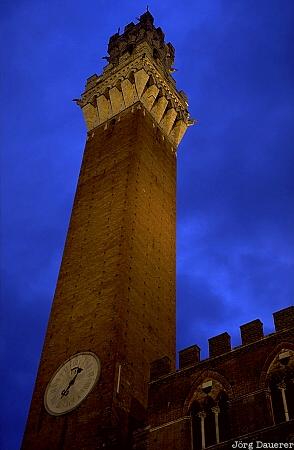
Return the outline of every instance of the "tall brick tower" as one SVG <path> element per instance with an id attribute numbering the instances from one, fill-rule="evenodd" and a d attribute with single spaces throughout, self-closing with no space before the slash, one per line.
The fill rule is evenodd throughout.
<path id="1" fill-rule="evenodd" d="M 176 149 L 190 122 L 185 94 L 177 91 L 171 74 L 175 51 L 170 43 L 165 44 L 163 30 L 154 27 L 152 15 L 147 11 L 136 24 L 127 25 L 122 35 L 116 34 L 109 39 L 107 64 L 101 76 L 93 75 L 87 80 L 86 89 L 78 103 L 82 109 L 88 129 L 86 145 L 60 271 L 22 448 L 26 450 L 118 449 L 131 448 L 132 431 L 144 424 L 147 403 L 150 363 L 166 355 L 173 370 L 175 362 L 175 230 L 176 208 Z"/>

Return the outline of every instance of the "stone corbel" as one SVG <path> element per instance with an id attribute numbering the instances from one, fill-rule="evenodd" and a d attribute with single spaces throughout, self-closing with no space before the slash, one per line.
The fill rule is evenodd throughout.
<path id="1" fill-rule="evenodd" d="M 187 128 L 192 122 L 189 118 L 186 108 L 174 89 L 144 54 L 141 58 L 137 58 L 107 77 L 100 77 L 100 82 L 86 91 L 81 100 L 75 100 L 82 108 L 88 131 L 105 122 L 125 109 L 140 101 L 146 110 L 150 112 L 154 120 L 162 131 L 164 137 L 168 139 L 174 148 L 178 146 Z M 97 83 L 98 76 L 92 79 Z"/>
<path id="2" fill-rule="evenodd" d="M 99 120 L 97 108 L 92 105 L 92 103 L 87 103 L 83 108 L 82 106 L 82 110 L 87 127 L 88 130 L 90 130 L 97 126 L 99 124 Z"/>

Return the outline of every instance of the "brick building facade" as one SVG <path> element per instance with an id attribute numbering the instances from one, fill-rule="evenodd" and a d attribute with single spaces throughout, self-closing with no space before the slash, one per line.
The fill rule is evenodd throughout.
<path id="1" fill-rule="evenodd" d="M 213 450 L 224 450 L 233 448 L 235 442 L 240 441 L 246 444 L 258 441 L 280 443 L 294 443 L 294 393 L 293 389 L 294 357 L 293 329 L 294 321 L 294 308 L 290 307 L 274 313 L 275 332 L 267 336 L 263 336 L 263 327 L 259 319 L 241 326 L 241 345 L 231 350 L 230 335 L 224 333 L 209 339 L 209 358 L 201 361 L 197 344 L 179 352 L 179 370 L 171 371 L 170 361 L 167 357 L 154 362 L 151 367 L 151 377 L 149 388 L 148 427 L 137 432 L 135 449 L 152 449 L 195 450 L 206 448 Z"/>
<path id="2" fill-rule="evenodd" d="M 28 450 L 112 449 L 185 450 L 205 448 L 231 448 L 230 440 L 244 435 L 250 439 L 260 429 L 258 437 L 285 440 L 291 437 L 290 429 L 293 424 L 293 362 L 292 307 L 275 314 L 276 332 L 264 338 L 261 322 L 257 320 L 241 327 L 242 346 L 232 350 L 229 335 L 225 333 L 209 340 L 210 358 L 201 362 L 198 347 L 193 346 L 180 352 L 180 369 L 175 369 L 175 238 L 176 212 L 176 150 L 188 126 L 193 123 L 187 110 L 187 99 L 183 91 L 178 91 L 171 75 L 174 53 L 173 45 L 164 43 L 164 34 L 160 28 L 155 28 L 151 14 L 147 11 L 136 24 L 127 25 L 122 35 L 116 34 L 109 39 L 107 64 L 101 76 L 93 75 L 87 81 L 85 92 L 77 102 L 82 109 L 88 129 L 87 140 L 61 266 L 22 448 Z"/>

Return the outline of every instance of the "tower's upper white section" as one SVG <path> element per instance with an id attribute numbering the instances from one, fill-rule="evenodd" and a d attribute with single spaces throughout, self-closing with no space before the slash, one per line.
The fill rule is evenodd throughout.
<path id="1" fill-rule="evenodd" d="M 109 56 L 105 58 L 108 62 L 101 76 L 93 75 L 87 80 L 86 89 L 81 98 L 77 102 L 82 108 L 86 123 L 89 131 L 112 118 L 122 111 L 140 101 L 150 113 L 172 146 L 176 149 L 188 126 L 194 122 L 189 117 L 187 99 L 185 93 L 177 91 L 174 80 L 171 75 L 174 56 L 174 49 L 170 43 L 165 44 L 163 30 L 154 27 L 152 15 L 148 12 L 141 16 L 138 25 L 132 23 L 126 26 L 123 35 L 116 34 L 110 38 L 108 49 Z"/>

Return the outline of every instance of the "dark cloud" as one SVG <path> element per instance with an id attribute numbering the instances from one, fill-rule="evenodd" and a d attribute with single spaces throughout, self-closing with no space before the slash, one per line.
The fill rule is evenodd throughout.
<path id="1" fill-rule="evenodd" d="M 50 307 L 49 299 L 52 295 L 52 279 L 50 288 L 46 288 L 37 281 L 32 274 L 27 272 L 28 277 L 21 280 L 20 274 L 25 267 L 20 267 L 14 277 L 5 271 L 2 275 L 1 296 L 2 300 L 1 311 L 2 323 L 1 321 L 0 352 L 2 364 L 1 379 L 4 387 L 1 397 L 2 403 L 5 407 L 5 414 L 1 414 L 1 436 L 3 449 L 15 449 L 19 448 L 22 431 L 25 423 L 33 387 L 33 381 L 36 376 L 39 357 Z M 21 262 L 25 265 L 25 260 Z"/>

